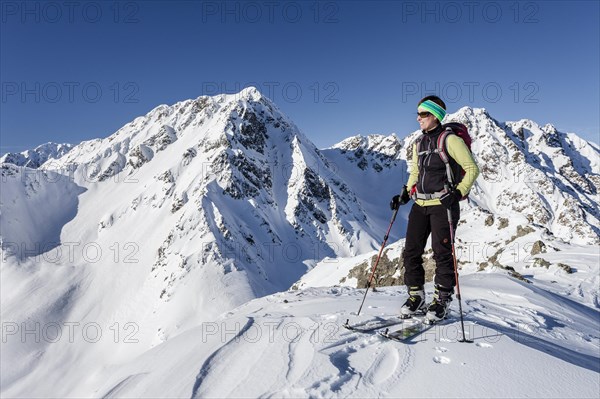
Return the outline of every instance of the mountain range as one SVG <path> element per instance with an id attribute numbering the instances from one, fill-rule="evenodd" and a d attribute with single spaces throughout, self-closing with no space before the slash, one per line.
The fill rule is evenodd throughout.
<path id="1" fill-rule="evenodd" d="M 3 320 L 2 392 L 9 396 L 81 396 L 117 394 L 119 390 L 99 392 L 100 378 L 111 365 L 124 364 L 228 314 L 240 315 L 240 309 L 256 298 L 268 298 L 292 288 L 301 290 L 323 285 L 360 286 L 360 275 L 366 274 L 390 222 L 389 200 L 406 182 L 412 143 L 420 133 L 354 136 L 326 149 L 318 149 L 276 105 L 253 87 L 237 93 L 203 97 L 156 107 L 107 137 L 71 145 L 48 144 L 18 155 L 8 154 L 2 158 L 1 177 L 2 316 Z M 463 273 L 507 271 L 527 281 L 532 269 L 575 274 L 580 266 L 569 265 L 561 254 L 600 245 L 600 148 L 572 133 L 559 132 L 551 125 L 540 126 L 532 121 L 498 122 L 483 109 L 464 107 L 445 118 L 466 124 L 473 139 L 472 150 L 482 172 L 467 201 L 463 202 L 457 242 Z M 409 206 L 404 206 L 393 228 L 387 253 L 387 285 L 400 285 L 400 257 Z M 567 295 L 580 295 L 584 305 L 599 308 L 598 293 L 585 287 L 599 283 L 593 273 L 565 283 Z M 68 326 L 92 326 L 106 338 L 90 343 L 89 330 L 76 331 L 80 345 L 65 338 Z M 9 339 L 24 332 L 41 335 L 55 333 L 59 326 L 62 339 Z M 65 376 L 65 372 L 90 364 L 92 372 L 85 378 L 78 372 Z M 135 336 L 135 345 L 122 344 L 128 332 Z M 38 381 L 59 381 L 62 385 L 49 388 Z"/>
<path id="2" fill-rule="evenodd" d="M 20 153 L 6 153 L 0 157 L 0 163 L 10 163 L 19 166 L 23 166 L 34 169 L 39 167 L 50 160 L 60 158 L 70 150 L 73 146 L 72 144 L 64 143 L 61 144 L 48 142 L 50 143 L 43 144 L 31 150 L 27 150 Z"/>

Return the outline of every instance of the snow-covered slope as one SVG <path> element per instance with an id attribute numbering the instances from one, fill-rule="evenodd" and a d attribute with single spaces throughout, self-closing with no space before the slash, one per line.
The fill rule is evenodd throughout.
<path id="1" fill-rule="evenodd" d="M 0 195 L 0 235 L 2 248 L 8 256 L 15 256 L 18 260 L 27 257 L 36 257 L 57 247 L 61 242 L 60 235 L 62 227 L 77 215 L 79 201 L 78 196 L 86 190 L 78 186 L 64 176 L 55 172 L 28 168 L 24 166 L 18 167 L 9 163 L 0 164 L 0 177 L 2 181 L 2 191 Z"/>
<path id="2" fill-rule="evenodd" d="M 0 157 L 0 163 L 9 163 L 18 166 L 22 166 L 34 169 L 51 160 L 60 158 L 68 152 L 73 146 L 72 144 L 64 143 L 54 143 L 50 142 L 39 146 L 34 149 L 24 151 L 20 153 L 7 153 Z"/>
<path id="3" fill-rule="evenodd" d="M 391 385 L 404 381 L 409 363 L 421 376 L 455 359 L 430 350 L 408 351 L 371 338 L 358 338 L 340 330 L 331 343 L 278 339 L 237 344 L 258 325 L 273 326 L 273 334 L 290 334 L 294 325 L 306 327 L 315 321 L 337 324 L 357 307 L 361 292 L 348 287 L 285 292 L 294 283 L 302 288 L 356 283 L 347 272 L 372 257 L 390 222 L 389 200 L 406 181 L 407 151 L 415 133 L 402 140 L 393 136 L 352 137 L 329 149 L 319 151 L 275 105 L 251 87 L 237 94 L 206 97 L 160 106 L 126 125 L 107 138 L 83 142 L 61 157 L 35 169 L 3 163 L 0 202 L 2 353 L 0 389 L 6 397 L 259 396 L 370 396 L 388 384 L 392 397 L 402 392 Z M 507 341 L 505 352 L 529 351 L 532 369 L 549 363 L 566 374 L 583 367 L 578 394 L 586 396 L 593 388 L 588 370 L 597 376 L 598 335 L 592 332 L 598 317 L 598 271 L 591 263 L 597 259 L 599 149 L 571 134 L 562 134 L 528 121 L 500 124 L 482 110 L 465 108 L 450 117 L 467 123 L 474 137 L 473 151 L 483 170 L 469 203 L 464 203 L 458 246 L 467 288 L 474 288 L 467 300 L 484 298 L 466 306 L 469 321 L 510 336 L 509 315 L 525 312 L 525 324 L 532 320 L 550 339 L 568 337 L 559 346 L 568 347 L 573 339 L 584 356 L 558 348 L 558 356 L 541 353 L 551 346 Z M 366 315 L 395 315 L 404 291 L 390 288 L 374 295 Z M 399 258 L 408 206 L 402 208 L 390 239 L 389 258 Z M 486 396 L 500 396 L 500 387 L 509 384 L 506 374 L 472 392 Z M 438 395 L 415 379 L 403 386 L 415 396 Z M 516 268 L 533 286 L 506 280 L 507 268 Z M 548 396 L 565 394 L 560 385 L 550 385 L 552 375 L 542 376 Z M 535 317 L 543 306 L 551 309 L 551 318 Z M 497 292 L 510 294 L 512 308 L 502 309 L 505 299 Z M 524 382 L 509 392 L 534 392 Z M 560 305 L 569 309 L 565 319 L 557 315 Z M 536 180 L 519 180 L 519 169 Z M 305 308 L 293 305 L 298 298 L 306 298 Z M 472 363 L 477 355 L 465 352 L 463 358 Z"/>
<path id="4" fill-rule="evenodd" d="M 465 331 L 472 344 L 456 342 L 462 335 L 458 322 L 435 326 L 409 344 L 388 341 L 377 335 L 351 332 L 341 327 L 346 319 L 357 322 L 378 317 L 393 318 L 405 291 L 392 288 L 372 293 L 361 317 L 354 314 L 363 292 L 345 288 L 329 288 L 280 293 L 252 301 L 211 322 L 204 323 L 152 349 L 127 363 L 116 362 L 91 375 L 84 370 L 68 370 L 69 378 L 79 378 L 78 395 L 100 397 L 190 397 L 194 398 L 265 397 L 494 397 L 594 398 L 598 394 L 600 365 L 598 356 L 600 324 L 597 311 L 536 286 L 493 273 L 464 277 L 463 287 L 470 295 L 464 306 L 466 312 Z M 32 395 L 45 395 L 45 384 L 37 384 L 26 391 Z M 5 395 L 20 394 L 15 390 L 8 389 Z M 59 388 L 53 392 L 65 393 Z"/>
<path id="5" fill-rule="evenodd" d="M 366 136 L 353 136 L 330 148 L 321 150 L 324 155 L 334 167 L 337 173 L 356 195 L 359 199 L 372 224 L 381 227 L 385 231 L 390 223 L 391 213 L 388 205 L 391 198 L 400 191 L 407 178 L 406 148 L 408 148 L 408 140 L 399 140 L 394 134 L 387 136 L 374 134 Z M 409 208 L 405 207 L 400 209 L 394 230 L 392 231 L 390 240 L 394 241 L 404 236 Z M 381 234 L 377 239 L 381 240 Z"/>

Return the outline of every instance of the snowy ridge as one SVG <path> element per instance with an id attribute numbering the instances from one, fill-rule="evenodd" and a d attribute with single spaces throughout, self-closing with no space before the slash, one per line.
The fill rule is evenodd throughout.
<path id="1" fill-rule="evenodd" d="M 381 172 L 385 168 L 389 168 L 396 165 L 395 161 L 401 159 L 401 152 L 403 145 L 395 135 L 386 136 L 382 135 L 373 134 L 365 137 L 360 135 L 348 138 L 337 144 L 332 147 L 334 149 L 339 149 L 342 154 L 348 154 L 347 158 L 351 161 L 356 163 L 359 168 L 363 170 L 369 167 L 377 172 Z"/>
<path id="2" fill-rule="evenodd" d="M 7 153 L 0 157 L 0 164 L 4 163 L 8 163 L 33 169 L 37 168 L 48 161 L 60 158 L 73 148 L 72 144 L 63 143 L 61 144 L 50 142 L 39 146 L 34 149 L 24 151 L 20 153 Z"/>

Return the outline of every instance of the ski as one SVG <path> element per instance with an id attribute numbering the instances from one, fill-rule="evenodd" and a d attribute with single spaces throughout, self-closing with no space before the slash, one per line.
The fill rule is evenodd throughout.
<path id="1" fill-rule="evenodd" d="M 367 321 L 352 325 L 349 324 L 349 320 L 347 320 L 343 327 L 351 331 L 363 333 L 368 333 L 373 332 L 379 330 L 383 328 L 387 328 L 403 323 L 403 319 L 384 319 L 379 317 L 375 319 Z"/>
<path id="2" fill-rule="evenodd" d="M 414 319 L 408 319 L 408 322 L 403 324 L 401 328 L 391 331 L 387 328 L 379 333 L 382 337 L 399 342 L 407 342 L 411 341 L 426 331 L 438 325 L 443 324 L 448 320 L 446 319 L 436 322 L 429 322 L 425 319 L 412 318 Z"/>

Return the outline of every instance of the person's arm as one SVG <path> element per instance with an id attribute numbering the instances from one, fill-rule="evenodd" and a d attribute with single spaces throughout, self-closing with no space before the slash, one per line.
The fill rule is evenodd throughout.
<path id="1" fill-rule="evenodd" d="M 452 134 L 447 137 L 446 145 L 449 155 L 465 170 L 465 174 L 459 183 L 456 188 L 460 191 L 463 196 L 467 195 L 479 174 L 479 169 L 468 148 L 462 139 L 456 135 Z"/>
<path id="2" fill-rule="evenodd" d="M 410 174 L 406 185 L 409 192 L 412 188 L 417 182 L 418 180 L 418 162 L 417 143 L 413 144 L 413 151 L 412 160 L 410 166 Z"/>

